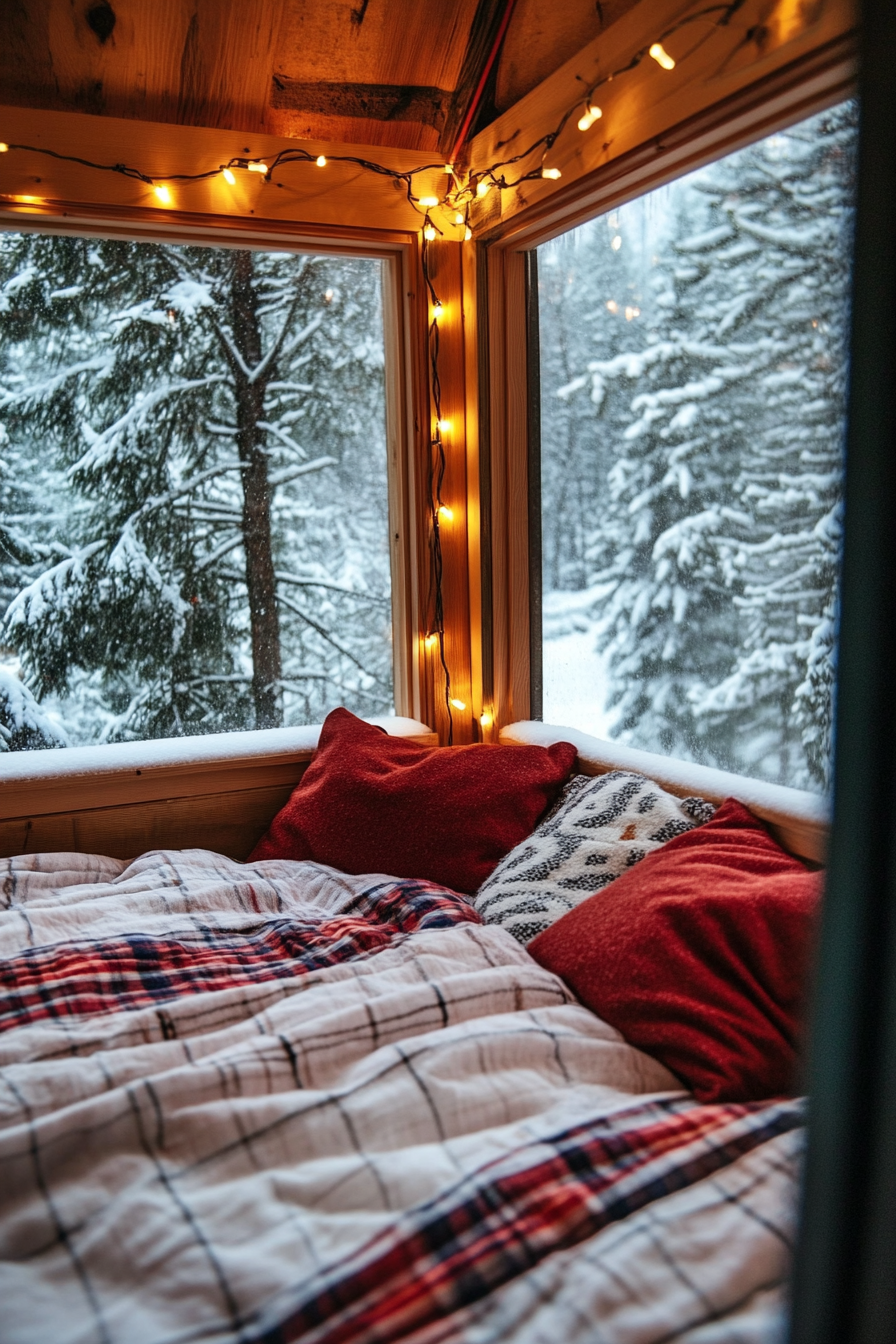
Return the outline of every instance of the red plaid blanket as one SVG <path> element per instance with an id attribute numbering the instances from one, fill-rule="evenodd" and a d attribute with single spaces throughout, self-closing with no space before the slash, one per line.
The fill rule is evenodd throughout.
<path id="1" fill-rule="evenodd" d="M 168 1344 L 172 1341 L 450 1344 L 548 1340 L 553 1344 L 593 1344 L 596 1321 L 605 1339 L 690 1344 L 690 1329 L 748 1309 L 765 1322 L 787 1271 L 801 1114 L 798 1104 L 701 1107 L 677 1089 L 675 1078 L 580 1005 L 502 929 L 482 925 L 465 899 L 427 883 L 340 874 L 313 864 L 240 865 L 203 851 L 148 854 L 131 864 L 71 854 L 7 860 L 0 896 L 0 1208 L 0 1335 L 7 1344 Z"/>
<path id="2" fill-rule="evenodd" d="M 556 1252 L 580 1242 L 652 1202 L 713 1175 L 768 1140 L 793 1130 L 804 1123 L 803 1102 L 702 1106 L 677 1099 L 634 1106 L 560 1132 L 483 1167 L 437 1198 L 411 1211 L 344 1262 L 327 1272 L 295 1308 L 248 1337 L 259 1344 L 349 1344 L 386 1344 L 473 1304 Z"/>
<path id="3" fill-rule="evenodd" d="M 370 885 L 336 916 L 328 918 L 259 918 L 257 930 L 237 934 L 202 925 L 171 939 L 137 934 L 32 949 L 0 962 L 0 1031 L 44 1019 L 137 1009 L 187 995 L 292 978 L 379 952 L 414 932 L 448 928 L 465 923 L 481 923 L 480 917 L 464 897 L 424 880 L 397 880 Z"/>

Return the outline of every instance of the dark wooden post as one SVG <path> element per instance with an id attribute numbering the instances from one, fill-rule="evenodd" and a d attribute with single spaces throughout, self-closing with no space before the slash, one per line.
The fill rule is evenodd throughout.
<path id="1" fill-rule="evenodd" d="M 810 1128 L 800 1236 L 794 1282 L 790 1344 L 891 1344 L 896 1338 L 896 95 L 896 6 L 892 0 L 865 0 L 863 12 L 859 178 L 846 479 L 846 510 L 835 749 L 834 818 L 815 1000 L 809 1073 Z"/>

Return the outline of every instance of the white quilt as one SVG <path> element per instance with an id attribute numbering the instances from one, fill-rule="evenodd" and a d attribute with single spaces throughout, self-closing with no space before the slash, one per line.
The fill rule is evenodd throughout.
<path id="1" fill-rule="evenodd" d="M 502 928 L 470 922 L 449 893 L 376 875 L 349 877 L 318 865 L 280 862 L 239 865 L 205 851 L 153 852 L 132 863 L 66 853 L 1 861 L 0 1144 L 0 1339 L 6 1344 L 172 1344 L 183 1341 L 377 1340 L 646 1344 L 769 1343 L 777 1334 L 790 1240 L 800 1133 L 793 1125 L 760 1142 L 742 1136 L 766 1117 L 695 1107 L 669 1073 L 583 1007 Z M 570 1144 L 614 1142 L 632 1114 L 633 1134 L 689 1124 L 689 1174 L 668 1190 L 612 1184 L 613 1197 L 575 1187 L 575 1215 L 553 1207 L 552 1191 L 567 1190 Z M 522 1192 L 512 1225 L 490 1191 L 521 1188 L 535 1170 L 546 1172 L 521 1262 L 517 1235 L 531 1194 Z M 357 941 L 371 910 L 387 902 L 399 913 L 378 925 L 376 946 Z M 472 1254 L 489 1291 L 454 1269 Z M 304 950 L 313 932 L 322 965 L 309 966 Z M 727 1159 L 699 1177 L 723 1142 Z M 563 1180 L 552 1174 L 563 1151 Z"/>

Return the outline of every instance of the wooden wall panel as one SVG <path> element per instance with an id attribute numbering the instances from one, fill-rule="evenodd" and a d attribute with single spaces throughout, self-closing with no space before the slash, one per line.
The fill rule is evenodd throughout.
<path id="1" fill-rule="evenodd" d="M 96 853 L 127 860 L 152 849 L 205 848 L 243 862 L 287 799 L 307 765 L 295 771 L 295 779 L 290 783 L 245 789 L 66 812 L 27 815 L 0 821 L 0 857 L 29 853 L 52 852 Z"/>

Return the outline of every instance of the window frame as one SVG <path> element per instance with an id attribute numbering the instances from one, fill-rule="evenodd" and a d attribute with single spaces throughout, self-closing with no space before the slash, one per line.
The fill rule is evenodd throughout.
<path id="1" fill-rule="evenodd" d="M 78 209 L 77 213 L 44 211 L 38 215 L 0 208 L 0 231 L 31 232 L 143 242 L 161 241 L 235 249 L 266 250 L 365 258 L 381 262 L 385 364 L 384 368 L 394 701 L 396 715 L 418 720 L 424 719 L 432 699 L 426 684 L 426 666 L 421 654 L 424 613 L 420 600 L 424 590 L 416 575 L 426 546 L 421 521 L 424 486 L 419 469 L 419 425 L 426 422 L 419 409 L 429 394 L 415 336 L 426 319 L 418 235 L 351 227 L 343 230 L 291 224 L 236 225 L 233 221 L 146 219 L 144 211 Z M 201 742 L 203 735 L 186 735 L 180 742 Z M 0 784 L 4 773 L 0 757 Z"/>
<path id="2" fill-rule="evenodd" d="M 540 449 L 537 399 L 538 363 L 536 248 L 564 232 L 856 94 L 856 64 L 851 42 L 843 40 L 795 62 L 671 129 L 660 144 L 652 142 L 621 156 L 612 163 L 491 229 L 477 244 L 482 293 L 486 296 L 487 320 L 480 325 L 481 373 L 479 399 L 483 409 L 482 496 L 491 500 L 488 549 L 484 547 L 481 565 L 482 601 L 483 701 L 492 704 L 499 729 L 513 722 L 541 719 Z"/>

